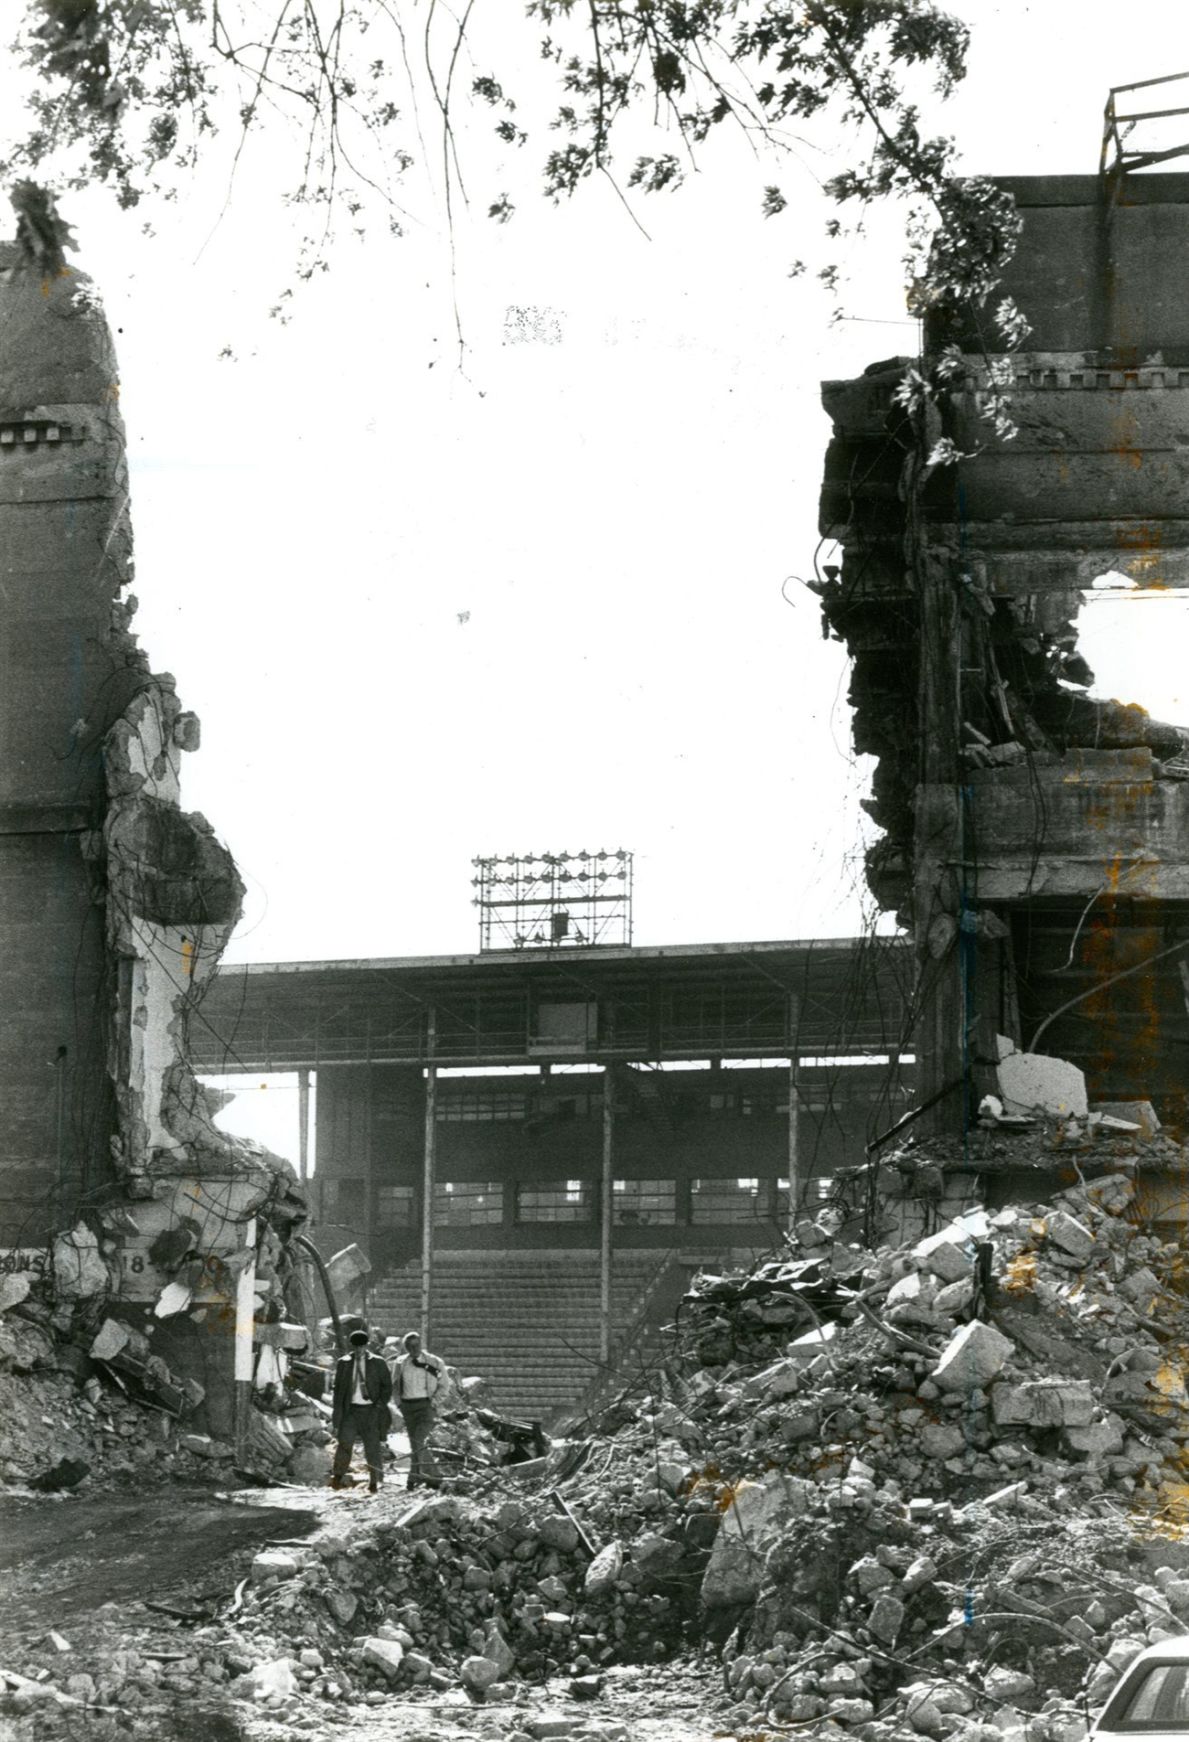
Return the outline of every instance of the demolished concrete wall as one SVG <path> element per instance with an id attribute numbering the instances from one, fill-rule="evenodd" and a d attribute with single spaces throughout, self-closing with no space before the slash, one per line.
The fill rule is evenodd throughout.
<path id="1" fill-rule="evenodd" d="M 180 808 L 180 761 L 199 741 L 198 719 L 181 707 L 172 676 L 153 673 L 129 625 L 135 610 L 125 444 L 111 336 L 89 281 L 67 269 L 47 280 L 16 246 L 0 248 L 0 543 L 3 583 L 3 754 L 0 758 L 0 1071 L 7 1115 L 0 1127 L 0 1246 L 28 1250 L 56 1239 L 51 1267 L 63 1315 L 128 1321 L 130 1337 L 157 1336 L 155 1360 L 195 1380 L 215 1431 L 231 1432 L 235 1385 L 251 1388 L 255 1320 L 284 1321 L 284 1262 L 277 1249 L 306 1215 L 287 1163 L 216 1129 L 211 1105 L 188 1062 L 188 1029 L 241 910 L 243 887 L 232 858 L 205 818 Z"/>
<path id="2" fill-rule="evenodd" d="M 1189 520 L 1184 507 L 1184 454 L 1189 435 L 1189 338 L 1165 268 L 1149 273 L 1149 244 L 1158 231 L 1165 261 L 1189 259 L 1189 177 L 1132 177 L 1121 183 L 1081 178 L 1012 181 L 1024 228 L 1004 286 L 1032 325 L 1027 351 L 998 351 L 985 323 L 937 310 L 926 323 L 926 358 L 879 362 L 856 381 L 825 383 L 823 398 L 834 424 L 822 494 L 821 531 L 843 549 L 819 586 L 826 627 L 852 651 L 856 747 L 879 758 L 868 809 L 885 833 L 868 852 L 868 878 L 878 901 L 912 929 L 918 952 L 920 1098 L 943 1130 L 966 1127 L 995 1079 L 997 1036 L 1063 1053 L 1086 1070 L 1093 1100 L 1149 1096 L 1178 1123 L 1186 1113 L 1179 1048 L 1189 1037 L 1180 967 L 1189 948 L 1189 730 L 1153 720 L 1133 699 L 1097 699 L 1075 635 L 1085 589 L 1106 572 L 1164 587 L 1189 584 Z M 1109 261 L 1109 298 L 1101 292 L 1104 247 Z M 994 422 L 1005 395 L 1012 429 Z"/>

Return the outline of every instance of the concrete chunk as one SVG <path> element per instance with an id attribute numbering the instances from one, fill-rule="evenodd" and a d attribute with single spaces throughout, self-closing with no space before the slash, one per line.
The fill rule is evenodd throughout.
<path id="1" fill-rule="evenodd" d="M 396 1678 L 401 1670 L 405 1656 L 404 1649 L 398 1641 L 373 1636 L 364 1639 L 361 1655 L 362 1661 L 378 1669 L 391 1680 Z"/>
<path id="2" fill-rule="evenodd" d="M 926 1457 L 943 1461 L 958 1455 L 966 1448 L 967 1438 L 964 1429 L 956 1423 L 926 1423 L 920 1431 L 918 1442 L 921 1451 Z"/>
<path id="3" fill-rule="evenodd" d="M 1093 1421 L 1095 1404 L 1094 1394 L 1088 1382 L 1059 1379 L 1046 1379 L 1015 1385 L 998 1384 L 993 1387 L 990 1396 L 993 1422 L 1000 1427 L 1018 1426 L 1084 1428 Z"/>
<path id="4" fill-rule="evenodd" d="M 801 1383 L 799 1364 L 794 1360 L 785 1357 L 748 1379 L 743 1388 L 744 1395 L 751 1397 L 767 1396 L 780 1397 L 795 1393 Z"/>
<path id="5" fill-rule="evenodd" d="M 614 1586 L 618 1579 L 622 1568 L 623 1554 L 620 1544 L 616 1541 L 611 1541 L 599 1552 L 587 1567 L 584 1583 L 584 1594 L 588 1597 L 598 1596 Z"/>
<path id="6" fill-rule="evenodd" d="M 501 1677 L 496 1666 L 487 1656 L 470 1656 L 463 1661 L 460 1670 L 460 1677 L 466 1687 L 475 1693 L 485 1693 L 490 1686 Z"/>
<path id="7" fill-rule="evenodd" d="M 1125 1426 L 1121 1418 L 1109 1412 L 1103 1420 L 1066 1428 L 1064 1437 L 1065 1442 L 1071 1451 L 1091 1456 L 1116 1456 L 1122 1452 L 1125 1440 Z"/>
<path id="8" fill-rule="evenodd" d="M 108 1318 L 102 1324 L 90 1347 L 89 1353 L 94 1360 L 109 1360 L 118 1354 L 129 1343 L 131 1334 L 128 1327 L 116 1320 Z"/>
<path id="9" fill-rule="evenodd" d="M 496 1680 L 505 1680 L 511 1673 L 515 1665 L 515 1657 L 498 1622 L 493 1620 L 488 1623 L 485 1634 L 483 1654 L 493 1665 L 497 1671 Z"/>
<path id="10" fill-rule="evenodd" d="M 271 1579 L 290 1579 L 295 1577 L 299 1570 L 299 1563 L 294 1556 L 281 1549 L 267 1549 L 259 1552 L 253 1559 L 250 1574 L 251 1580 L 255 1585 Z"/>
<path id="11" fill-rule="evenodd" d="M 946 1316 L 955 1316 L 971 1304 L 974 1296 L 974 1284 L 971 1276 L 967 1275 L 941 1288 L 935 1297 L 933 1305 L 936 1312 Z"/>
<path id="12" fill-rule="evenodd" d="M 1014 1351 L 1014 1343 L 993 1327 L 979 1320 L 974 1320 L 958 1329 L 948 1343 L 932 1375 L 933 1381 L 943 1390 L 949 1392 L 969 1392 L 986 1387 L 999 1373 Z"/>
<path id="13" fill-rule="evenodd" d="M 1046 1238 L 1069 1256 L 1082 1260 L 1088 1259 L 1094 1247 L 1094 1236 L 1086 1226 L 1065 1211 L 1058 1211 L 1046 1220 Z"/>
<path id="14" fill-rule="evenodd" d="M 107 1266 L 100 1254 L 97 1235 L 81 1220 L 70 1231 L 55 1238 L 52 1248 L 52 1264 L 55 1284 L 60 1297 L 67 1299 L 89 1298 L 109 1291 L 110 1281 Z"/>
<path id="15" fill-rule="evenodd" d="M 0 1313 L 19 1304 L 28 1297 L 33 1279 L 31 1271 L 10 1273 L 0 1278 Z"/>
<path id="16" fill-rule="evenodd" d="M 904 1620 L 905 1606 L 897 1597 L 885 1592 L 877 1598 L 868 1617 L 867 1625 L 871 1635 L 889 1647 L 894 1646 Z"/>

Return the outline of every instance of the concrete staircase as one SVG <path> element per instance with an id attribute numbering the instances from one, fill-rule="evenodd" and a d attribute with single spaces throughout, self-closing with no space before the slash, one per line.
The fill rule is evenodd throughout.
<path id="1" fill-rule="evenodd" d="M 599 1348 L 600 1263 L 594 1250 L 444 1251 L 435 1255 L 431 1350 L 463 1375 L 478 1374 L 488 1380 L 487 1406 L 513 1417 L 548 1422 L 575 1405 L 597 1373 Z M 416 1262 L 380 1280 L 368 1292 L 369 1319 L 387 1335 L 400 1335 L 419 1324 L 420 1272 Z M 616 1253 L 613 1271 L 613 1339 L 629 1325 L 648 1287 L 668 1260 L 665 1252 L 640 1250 Z"/>

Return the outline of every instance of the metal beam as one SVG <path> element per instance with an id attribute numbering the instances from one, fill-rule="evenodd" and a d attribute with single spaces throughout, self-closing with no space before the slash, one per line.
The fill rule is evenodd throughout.
<path id="1" fill-rule="evenodd" d="M 613 1194 L 614 1136 L 614 1066 L 608 1063 L 604 1069 L 603 1086 L 603 1136 L 601 1190 L 600 1267 L 600 1361 L 604 1369 L 610 1361 L 612 1337 Z"/>

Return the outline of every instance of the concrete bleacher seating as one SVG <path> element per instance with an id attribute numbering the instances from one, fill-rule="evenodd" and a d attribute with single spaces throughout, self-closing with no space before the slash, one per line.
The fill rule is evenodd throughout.
<path id="1" fill-rule="evenodd" d="M 431 1350 L 464 1375 L 477 1374 L 489 1382 L 484 1404 L 510 1416 L 547 1422 L 574 1405 L 598 1370 L 600 1321 L 599 1259 L 596 1250 L 444 1251 L 435 1255 Z M 421 1271 L 416 1261 L 376 1282 L 369 1291 L 368 1310 L 372 1323 L 388 1335 L 400 1335 L 419 1324 Z M 667 1260 L 665 1252 L 642 1250 L 616 1253 L 613 1271 L 613 1338 L 620 1336 L 631 1322 L 649 1286 Z"/>

